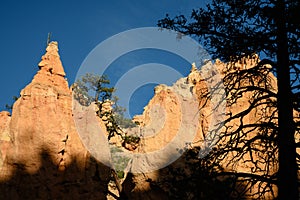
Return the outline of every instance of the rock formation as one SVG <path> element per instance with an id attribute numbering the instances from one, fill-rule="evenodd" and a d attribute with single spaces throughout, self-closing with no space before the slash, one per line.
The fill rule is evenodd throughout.
<path id="1" fill-rule="evenodd" d="M 109 180 L 109 169 L 93 159 L 83 145 L 77 132 L 72 116 L 72 93 L 65 78 L 65 73 L 58 52 L 58 46 L 56 42 L 51 42 L 48 46 L 42 60 L 39 64 L 40 69 L 34 77 L 31 83 L 26 86 L 20 93 L 20 98 L 14 103 L 11 118 L 4 112 L 1 113 L 1 156 L 3 163 L 0 175 L 0 196 L 4 199 L 106 199 L 107 184 Z"/>
<path id="2" fill-rule="evenodd" d="M 153 134 L 151 137 L 142 137 L 139 149 L 141 152 L 148 153 L 165 147 L 178 133 L 179 127 L 186 123 L 192 122 L 182 122 L 182 115 L 187 114 L 182 112 L 182 102 L 179 101 L 174 89 L 179 85 L 179 93 L 183 92 L 185 87 L 190 88 L 191 94 L 197 98 L 197 104 L 188 106 L 190 111 L 194 108 L 200 111 L 197 116 L 198 123 L 196 134 L 194 138 L 185 150 L 202 147 L 204 139 L 207 135 L 210 126 L 213 119 L 212 99 L 209 95 L 209 82 L 215 82 L 216 74 L 220 74 L 222 79 L 227 88 L 230 81 L 236 80 L 240 72 L 247 74 L 246 70 L 255 67 L 259 60 L 257 55 L 252 58 L 243 58 L 239 63 L 223 63 L 217 59 L 214 65 L 215 70 L 210 70 L 211 75 L 207 78 L 203 77 L 204 74 L 193 65 L 190 73 L 187 77 L 180 80 L 171 87 L 160 85 L 156 87 L 154 96 L 144 110 L 143 115 L 135 116 L 134 120 L 140 124 L 140 134 L 151 125 Z M 150 196 L 157 198 L 162 194 L 166 195 L 177 189 L 180 194 L 180 188 L 173 189 L 174 184 L 170 183 L 175 180 L 179 181 L 187 176 L 192 176 L 194 172 L 188 170 L 193 164 L 187 162 L 183 157 L 167 167 L 154 172 L 145 173 L 141 175 L 135 174 L 131 180 L 137 184 L 130 192 L 131 198 L 139 199 L 142 196 L 136 196 L 134 192 L 141 191 Z M 269 159 L 263 151 L 249 151 L 245 150 L 245 153 L 239 153 L 232 151 L 218 163 L 224 172 L 236 172 L 260 175 L 267 173 L 272 174 L 278 170 L 276 162 L 267 164 L 265 159 Z M 256 106 L 242 117 L 236 118 L 219 128 L 218 134 L 223 135 L 230 132 L 239 132 L 240 124 L 245 125 L 258 124 L 266 122 L 271 122 L 276 124 L 276 108 L 263 103 Z M 232 98 L 236 94 L 227 95 L 227 106 L 225 110 L 227 119 L 231 116 L 237 115 L 247 109 L 257 94 L 254 89 L 244 92 L 237 98 Z M 277 81 L 274 75 L 269 71 L 270 66 L 263 66 L 261 73 L 262 77 L 258 76 L 249 75 L 253 82 L 249 80 L 240 80 L 241 88 L 247 86 L 255 86 L 267 89 L 272 92 L 276 93 L 277 89 Z M 240 138 L 242 140 L 236 148 L 242 148 L 246 140 L 254 139 L 263 129 L 253 128 L 243 128 L 240 132 L 247 135 Z M 261 190 L 258 182 L 248 188 L 242 188 L 247 191 L 244 195 L 258 198 L 262 197 L 256 196 Z M 269 198 L 276 194 L 277 191 L 275 186 L 270 186 L 274 191 L 263 193 L 263 197 Z M 224 136 L 219 144 L 226 146 L 229 142 L 234 143 Z M 156 115 L 151 116 L 151 113 L 158 107 L 165 111 L 164 115 L 156 111 Z M 178 170 L 182 170 L 176 178 L 169 172 Z M 262 145 L 258 143 L 252 146 L 253 149 L 258 148 L 262 149 Z M 275 100 L 270 97 L 263 101 L 271 103 Z M 230 74 L 234 74 L 231 80 L 227 80 Z M 186 128 L 186 135 L 190 130 Z M 213 63 L 207 63 L 212 67 Z M 276 156 L 276 150 L 272 153 Z M 258 170 L 263 168 L 263 172 Z"/>
<path id="3" fill-rule="evenodd" d="M 102 154 L 110 153 L 105 137 L 96 140 L 92 133 L 99 128 L 105 132 L 105 120 L 98 119 L 92 104 L 90 107 L 83 107 L 72 101 L 72 93 L 65 78 L 65 73 L 58 52 L 58 46 L 57 42 L 51 42 L 47 47 L 46 52 L 38 66 L 39 70 L 31 82 L 20 92 L 20 97 L 13 106 L 12 115 L 7 112 L 0 112 L 0 197 L 4 199 L 107 199 L 111 170 L 106 165 L 111 162 L 110 157 Z M 253 68 L 260 59 L 256 55 L 250 58 L 244 58 L 236 63 L 223 63 L 217 59 L 215 63 L 208 62 L 208 69 L 213 65 L 215 70 L 201 71 L 193 64 L 190 74 L 186 77 L 180 79 L 172 86 L 160 85 L 155 88 L 155 94 L 144 110 L 143 114 L 133 118 L 140 126 L 125 131 L 129 134 L 140 136 L 139 145 L 129 151 L 123 148 L 124 152 L 143 156 L 138 156 L 128 163 L 128 168 L 135 174 L 128 174 L 123 183 L 123 193 L 131 199 L 167 199 L 170 194 L 179 190 L 177 183 L 195 172 L 190 166 L 198 162 L 188 163 L 185 159 L 185 152 L 191 150 L 200 150 L 195 157 L 200 156 L 201 149 L 205 149 L 203 145 L 209 136 L 210 128 L 218 116 L 212 114 L 216 110 L 214 103 L 215 99 L 207 94 L 220 91 L 215 89 L 218 85 L 217 79 L 223 80 L 225 85 L 243 76 L 250 79 L 243 79 L 239 82 L 241 86 L 253 85 L 266 88 L 271 92 L 276 93 L 276 79 L 273 74 L 269 72 L 270 66 L 265 66 L 266 73 L 262 70 L 262 76 L 247 76 L 247 70 Z M 240 172 L 260 175 L 267 171 L 271 174 L 277 170 L 277 164 L 266 167 L 265 163 L 259 162 L 274 152 L 257 152 L 253 155 L 247 151 L 240 158 L 237 153 L 231 152 L 217 164 L 226 172 Z M 264 129 L 251 129 L 251 127 L 239 130 L 240 124 L 250 124 L 259 121 L 276 123 L 276 112 L 273 106 L 266 107 L 265 104 L 260 104 L 240 118 L 234 119 L 227 124 L 218 128 L 221 134 L 227 131 L 238 134 L 250 133 L 244 139 L 250 139 Z M 238 99 L 234 99 L 236 89 L 226 96 L 227 106 L 224 110 L 226 117 L 236 115 L 249 107 L 258 94 L 252 91 L 246 91 Z M 254 195 L 259 189 L 256 184 L 247 191 L 247 195 Z M 225 136 L 218 145 L 225 146 L 231 141 Z M 122 148 L 119 138 L 113 138 L 115 144 Z M 271 97 L 261 102 L 271 103 L 275 101 Z M 178 169 L 183 177 L 174 177 L 174 172 L 178 173 Z M 258 142 L 251 148 L 263 148 Z M 212 145 L 207 152 L 203 151 L 204 155 L 214 150 Z M 77 128 L 75 123 L 80 124 L 86 124 Z M 78 135 L 84 131 L 87 135 Z M 115 196 L 120 195 L 114 190 Z M 105 161 L 97 158 L 107 158 Z M 108 199 L 114 199 L 112 194 Z M 219 115 L 225 114 L 220 110 Z M 242 140 L 239 145 L 245 144 Z M 277 191 L 274 187 L 275 197 Z M 228 76 L 233 72 L 234 76 Z M 258 172 L 258 168 L 263 170 Z"/>
<path id="4" fill-rule="evenodd" d="M 9 127 L 11 119 L 10 114 L 9 112 L 3 111 L 4 112 L 0 112 L 0 170 L 2 167 L 4 159 L 5 160 L 7 152 L 7 149 L 10 144 L 10 132 L 9 134 L 10 129 Z"/>

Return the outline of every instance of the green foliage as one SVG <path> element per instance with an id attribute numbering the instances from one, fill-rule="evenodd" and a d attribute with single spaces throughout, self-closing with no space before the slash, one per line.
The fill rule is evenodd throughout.
<path id="1" fill-rule="evenodd" d="M 105 125 L 106 129 L 108 133 L 108 140 L 109 140 L 116 135 L 120 135 L 123 141 L 125 136 L 126 140 L 130 139 L 124 135 L 122 128 L 129 128 L 135 126 L 135 125 L 131 120 L 124 117 L 125 108 L 122 107 L 117 104 L 118 97 L 112 95 L 114 91 L 115 91 L 113 87 L 106 87 L 110 82 L 106 76 L 100 76 L 88 73 L 83 76 L 74 84 L 73 95 L 76 100 L 82 105 L 87 106 L 94 102 L 98 107 L 97 115 L 102 119 Z M 117 154 L 123 151 L 116 147 L 111 147 L 112 160 L 114 167 L 114 173 L 117 177 L 114 176 L 118 189 L 119 181 L 118 179 L 122 179 L 125 175 L 124 171 L 128 164 L 131 159 L 121 155 Z M 134 138 L 133 141 L 139 141 L 139 138 Z"/>
<path id="2" fill-rule="evenodd" d="M 119 114 L 121 113 L 116 113 L 115 116 L 116 121 L 118 125 L 122 128 L 132 128 L 136 126 L 136 124 L 132 122 L 132 120 L 128 118 L 124 117 L 123 113 Z"/>
<path id="3" fill-rule="evenodd" d="M 90 105 L 91 102 L 103 102 L 106 100 L 112 99 L 111 98 L 115 88 L 111 87 L 105 87 L 106 84 L 107 86 L 110 82 L 107 77 L 107 76 L 103 75 L 101 76 L 89 73 L 87 73 L 75 82 L 73 91 L 74 93 L 74 98 L 80 103 L 85 106 Z"/>
<path id="4" fill-rule="evenodd" d="M 123 141 L 128 144 L 133 144 L 131 143 L 135 144 L 139 143 L 140 139 L 141 138 L 135 135 L 126 135 L 123 137 Z"/>
<path id="5" fill-rule="evenodd" d="M 114 104 L 113 107 L 114 118 L 115 118 L 117 124 L 122 128 L 131 128 L 136 127 L 136 124 L 130 119 L 125 117 L 124 114 L 126 112 L 126 108 L 123 107 L 118 105 L 118 97 L 114 96 L 113 99 Z"/>
<path id="6" fill-rule="evenodd" d="M 117 175 L 119 179 L 125 178 L 124 177 L 125 174 L 124 171 L 117 171 Z"/>
<path id="7" fill-rule="evenodd" d="M 122 128 L 130 128 L 136 125 L 129 119 L 124 117 L 124 112 L 127 110 L 117 104 L 118 98 L 119 97 L 113 96 L 113 92 L 116 90 L 112 87 L 106 87 L 110 82 L 107 76 L 103 75 L 101 76 L 89 73 L 87 73 L 78 80 L 76 82 L 73 90 L 74 94 L 74 98 L 80 103 L 85 106 L 89 105 L 94 101 L 100 110 L 96 114 L 101 118 L 105 117 L 106 128 L 109 134 L 108 139 L 109 139 L 115 135 L 122 135 Z M 104 104 L 112 101 L 111 105 L 112 109 L 103 108 Z"/>
<path id="8" fill-rule="evenodd" d="M 116 172 L 119 179 L 122 179 L 124 177 L 125 173 L 124 171 L 128 164 L 130 160 L 130 158 L 124 156 L 124 154 L 121 155 L 117 154 L 123 152 L 122 149 L 121 149 L 117 147 L 111 147 L 110 149 L 112 156 L 112 161 L 114 165 L 115 169 Z"/>

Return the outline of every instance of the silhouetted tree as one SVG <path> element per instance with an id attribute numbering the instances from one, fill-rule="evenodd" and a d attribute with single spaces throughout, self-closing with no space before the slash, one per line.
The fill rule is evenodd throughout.
<path id="1" fill-rule="evenodd" d="M 300 45 L 300 19 L 297 15 L 300 8 L 300 1 L 286 0 L 265 0 L 261 1 L 251 0 L 214 0 L 204 8 L 193 10 L 189 21 L 185 16 L 181 15 L 172 18 L 168 15 L 163 19 L 158 22 L 158 26 L 173 29 L 185 34 L 198 38 L 208 49 L 214 58 L 219 58 L 225 61 L 237 62 L 244 57 L 252 56 L 254 52 L 261 54 L 263 58 L 253 69 L 242 72 L 233 80 L 227 79 L 227 93 L 233 93 L 231 100 L 235 99 L 250 90 L 254 91 L 259 94 L 255 96 L 248 109 L 234 117 L 232 115 L 228 120 L 239 119 L 250 111 L 259 104 L 265 104 L 275 108 L 273 117 L 264 123 L 259 123 L 254 127 L 240 123 L 241 126 L 236 134 L 242 132 L 242 135 L 251 132 L 251 128 L 258 128 L 264 135 L 260 134 L 245 144 L 244 148 L 238 149 L 233 145 L 245 142 L 244 140 L 238 140 L 236 143 L 229 145 L 226 151 L 238 151 L 240 156 L 249 147 L 248 152 L 252 152 L 251 144 L 256 141 L 262 143 L 266 146 L 265 151 L 258 149 L 262 153 L 275 155 L 266 157 L 275 159 L 270 162 L 276 161 L 276 152 L 278 149 L 279 157 L 279 170 L 271 178 L 277 182 L 279 192 L 278 197 L 281 199 L 298 199 L 298 182 L 297 175 L 295 135 L 299 128 L 299 123 L 294 122 L 293 109 L 299 111 L 299 105 L 300 87 L 299 83 Z M 240 87 L 240 82 L 246 78 L 249 82 L 254 73 L 259 76 L 262 66 L 266 66 L 266 64 L 272 65 L 278 81 L 277 85 L 279 89 L 275 92 L 267 88 L 260 87 Z M 231 74 L 226 74 L 225 79 L 230 78 Z M 232 137 L 234 132 L 228 132 Z M 265 77 L 263 72 L 261 78 Z"/>

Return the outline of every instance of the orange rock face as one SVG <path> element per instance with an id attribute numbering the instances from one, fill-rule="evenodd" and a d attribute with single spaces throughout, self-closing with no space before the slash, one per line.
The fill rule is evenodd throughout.
<path id="1" fill-rule="evenodd" d="M 11 144 L 5 153 L 7 147 L 1 146 L 2 159 L 5 158 L 0 176 L 0 196 L 6 197 L 6 199 L 48 199 L 80 198 L 85 199 L 105 199 L 106 184 L 109 176 L 106 170 L 108 169 L 95 161 L 89 154 L 83 145 L 77 132 L 72 116 L 72 96 L 65 77 L 65 73 L 58 52 L 58 46 L 56 42 L 51 42 L 46 49 L 46 53 L 39 64 L 40 69 L 34 77 L 31 83 L 24 88 L 21 92 L 21 96 L 14 104 L 11 120 L 7 114 L 2 112 L 0 116 L 1 120 L 0 128 L 2 133 L 1 138 L 1 142 L 8 139 L 7 134 Z"/>
<path id="2" fill-rule="evenodd" d="M 133 119 L 140 124 L 140 133 L 152 127 L 153 131 L 151 137 L 142 135 L 141 143 L 138 150 L 146 154 L 163 148 L 170 143 L 178 133 L 179 127 L 191 123 L 191 119 L 187 121 L 182 121 L 184 114 L 191 115 L 189 112 L 184 113 L 182 108 L 183 104 L 178 100 L 178 94 L 184 92 L 184 87 L 179 88 L 176 92 L 175 87 L 169 87 L 161 85 L 156 88 L 154 97 L 150 100 L 149 104 L 145 107 L 143 115 L 137 116 Z M 196 103 L 190 101 L 188 110 L 198 109 L 197 115 L 193 114 L 198 119 L 196 134 L 187 149 L 191 147 L 198 147 L 203 148 L 203 144 L 208 135 L 210 124 L 216 118 L 212 113 L 217 111 L 213 109 L 213 97 L 204 97 L 208 92 L 209 87 L 215 89 L 216 75 L 219 73 L 221 81 L 229 73 L 242 71 L 253 67 L 257 64 L 258 57 L 254 56 L 253 58 L 243 59 L 241 63 L 234 64 L 233 68 L 230 68 L 231 63 L 223 63 L 217 60 L 214 65 L 215 71 L 213 70 L 206 72 L 202 70 L 201 73 L 193 64 L 190 74 L 185 78 L 185 87 L 189 87 L 191 92 L 196 98 Z M 267 173 L 272 174 L 278 170 L 278 166 L 276 162 L 268 164 L 265 161 L 267 158 L 265 153 L 257 151 L 245 151 L 245 153 L 230 152 L 220 163 L 225 172 L 236 172 L 260 175 Z M 243 117 L 234 119 L 219 129 L 218 134 L 230 133 L 239 130 L 239 125 L 258 124 L 268 121 L 276 124 L 276 116 L 274 116 L 275 107 L 267 107 L 263 104 L 256 106 Z M 148 179 L 158 182 L 167 194 L 171 189 L 165 186 L 159 181 L 164 178 L 169 181 L 176 179 L 170 175 L 168 169 L 165 168 L 158 171 L 148 173 L 141 175 L 136 174 L 133 179 L 136 183 L 135 191 L 144 190 L 154 196 L 158 194 L 148 183 Z M 234 104 L 227 104 L 220 105 L 225 107 L 224 112 L 228 116 L 224 116 L 223 120 L 228 119 L 229 114 L 234 116 L 250 107 L 250 103 L 255 98 L 255 92 L 250 90 L 244 93 Z M 272 73 L 266 73 L 263 77 L 266 81 L 260 80 L 259 77 L 253 77 L 254 84 L 245 80 L 240 81 L 241 87 L 253 85 L 264 88 L 263 84 L 268 83 L 268 90 L 276 93 L 277 80 Z M 247 137 L 243 136 L 237 147 L 241 148 L 244 144 L 245 140 L 251 140 L 259 134 L 260 129 L 254 129 L 250 128 L 243 128 L 240 132 L 247 135 Z M 257 193 L 261 192 L 256 182 L 245 194 L 257 198 Z M 172 168 L 188 169 L 188 163 L 184 164 L 184 158 L 168 166 Z M 276 196 L 277 190 L 274 185 L 272 194 L 267 192 L 264 195 L 267 199 Z M 219 144 L 227 145 L 229 137 L 222 137 Z M 253 145 L 253 149 L 263 147 L 258 143 Z M 231 94 L 227 94 L 226 99 L 230 103 Z M 166 159 L 163 154 L 156 159 Z M 266 101 L 273 102 L 272 98 L 267 98 Z M 185 176 L 190 176 L 193 172 L 188 172 Z M 191 128 L 186 128 L 186 135 Z M 257 169 L 263 169 L 263 171 L 253 171 Z M 152 116 L 153 108 L 156 115 Z M 165 114 L 159 114 L 162 109 Z M 131 197 L 135 198 L 133 193 Z M 158 111 L 154 110 L 159 107 Z M 151 166 L 152 159 L 149 163 Z"/>
<path id="3" fill-rule="evenodd" d="M 72 103 L 72 93 L 65 78 L 65 73 L 58 52 L 58 46 L 56 42 L 51 42 L 46 49 L 41 61 L 38 65 L 40 69 L 29 84 L 20 92 L 20 98 L 14 103 L 12 115 L 7 112 L 0 112 L 0 199 L 106 199 L 108 184 L 110 177 L 110 169 L 95 159 L 110 163 L 110 151 L 105 137 L 98 141 L 98 136 L 93 134 L 100 129 L 105 131 L 105 123 L 96 117 L 93 105 L 84 108 L 76 102 Z M 141 125 L 128 130 L 128 134 L 138 135 L 141 139 L 137 148 L 132 148 L 132 155 L 140 154 L 131 162 L 127 162 L 129 168 L 135 172 L 146 172 L 141 174 L 129 174 L 123 185 L 124 191 L 130 199 L 167 199 L 170 191 L 170 183 L 153 186 L 152 182 L 160 183 L 161 179 L 173 176 L 167 166 L 183 168 L 187 176 L 191 174 L 182 156 L 183 152 L 192 147 L 202 147 L 213 120 L 217 120 L 213 113 L 212 108 L 216 99 L 212 98 L 206 100 L 203 96 L 213 84 L 217 71 L 210 71 L 202 75 L 194 64 L 188 77 L 180 79 L 172 86 L 160 85 L 156 87 L 154 96 L 144 110 L 143 114 L 133 119 Z M 258 151 L 256 154 L 246 153 L 237 159 L 237 153 L 229 153 L 220 164 L 226 172 L 241 172 L 251 174 L 255 168 L 262 168 L 262 173 L 268 171 L 270 174 L 277 170 L 277 165 L 272 165 L 266 170 L 265 163 L 259 164 L 267 155 L 275 152 L 267 152 L 263 153 Z M 276 114 L 272 118 L 273 108 L 261 104 L 249 112 L 242 118 L 236 118 L 227 124 L 228 132 L 237 131 L 240 124 L 247 124 L 256 123 L 256 120 L 267 121 L 276 123 Z M 228 69 L 229 64 L 222 63 L 217 60 L 214 65 L 220 73 L 222 78 L 231 70 L 240 71 L 254 67 L 259 57 L 250 58 L 233 65 L 234 69 Z M 254 94 L 253 92 L 245 92 L 242 97 L 229 106 L 224 105 L 226 114 L 235 115 L 249 107 Z M 269 81 L 270 91 L 276 93 L 276 78 L 270 72 L 266 77 Z M 250 132 L 244 139 L 250 140 L 258 131 L 251 131 L 251 128 L 245 128 L 241 132 Z M 249 194 L 257 192 L 255 185 L 248 192 Z M 225 145 L 228 141 L 226 137 L 220 143 Z M 231 94 L 227 94 L 226 101 L 230 101 Z M 259 143 L 252 148 L 261 148 Z M 248 85 L 247 81 L 240 84 Z M 180 160 L 171 165 L 178 158 Z M 273 189 L 276 197 L 276 188 Z M 223 126 L 219 130 L 224 131 Z M 73 119 L 74 114 L 78 117 Z M 83 126 L 75 127 L 79 124 Z"/>
<path id="4" fill-rule="evenodd" d="M 10 144 L 10 132 L 9 134 L 10 129 L 9 125 L 11 120 L 10 113 L 5 111 L 1 111 L 3 112 L 0 112 L 0 170 L 2 167 L 4 159 L 5 160 L 7 152 L 7 150 Z"/>

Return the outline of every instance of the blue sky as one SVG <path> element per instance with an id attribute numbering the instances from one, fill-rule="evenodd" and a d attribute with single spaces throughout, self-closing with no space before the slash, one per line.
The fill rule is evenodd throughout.
<path id="1" fill-rule="evenodd" d="M 81 64 L 92 49 L 104 40 L 120 32 L 135 28 L 152 26 L 156 26 L 157 20 L 163 18 L 167 12 L 172 15 L 179 14 L 189 15 L 192 9 L 203 6 L 210 1 L 206 0 L 204 1 L 190 0 L 154 0 L 148 1 L 134 0 L 88 1 L 66 0 L 62 1 L 56 0 L 46 1 L 42 0 L 20 1 L 7 1 L 1 1 L 0 10 L 0 27 L 1 25 L 0 40 L 1 44 L 0 48 L 1 68 L 0 89 L 1 93 L 0 98 L 0 110 L 5 109 L 5 104 L 9 104 L 13 102 L 12 97 L 19 95 L 21 89 L 25 87 L 32 79 L 38 69 L 37 65 L 45 51 L 45 46 L 48 32 L 52 33 L 52 39 L 59 42 L 60 55 L 68 78 L 69 84 L 73 83 L 77 72 Z M 133 102 L 140 102 L 139 105 L 134 105 L 131 112 L 134 114 L 141 112 L 141 108 L 149 99 L 151 95 L 145 95 L 150 88 L 146 86 L 139 89 L 140 93 L 135 93 Z M 144 56 L 148 54 L 139 55 L 138 63 L 142 64 L 144 59 L 146 63 L 151 61 L 151 58 L 156 58 L 155 62 L 158 62 L 159 52 L 155 55 Z M 130 63 L 138 55 L 129 55 L 129 57 L 115 62 Z M 182 61 L 178 60 L 178 66 L 185 63 Z M 164 60 L 167 56 L 163 52 L 161 54 Z"/>

